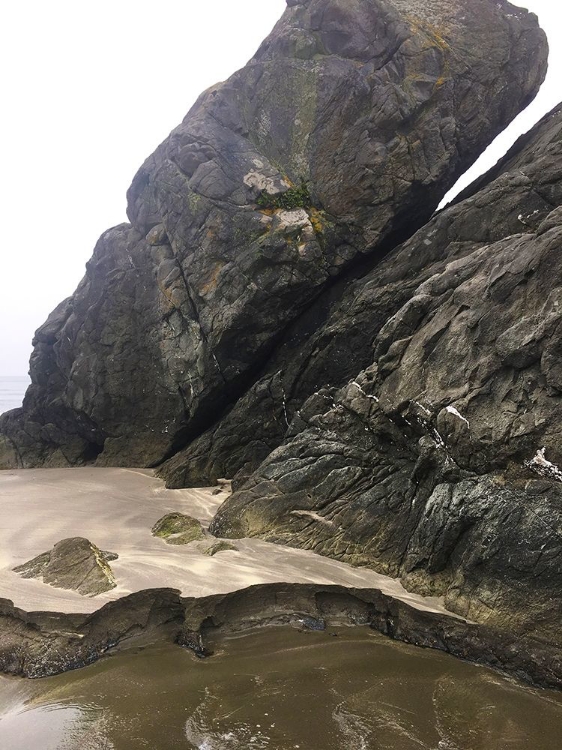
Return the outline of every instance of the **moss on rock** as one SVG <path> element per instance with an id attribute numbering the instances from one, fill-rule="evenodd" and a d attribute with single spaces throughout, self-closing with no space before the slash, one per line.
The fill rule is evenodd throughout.
<path id="1" fill-rule="evenodd" d="M 290 188 L 284 192 L 273 195 L 264 190 L 259 195 L 256 202 L 258 207 L 264 209 L 273 209 L 294 210 L 300 208 L 309 208 L 312 201 L 308 187 L 303 181 L 299 187 Z"/>
<path id="2" fill-rule="evenodd" d="M 179 545 L 189 544 L 194 541 L 200 541 L 206 538 L 205 532 L 200 522 L 196 519 L 187 515 L 176 512 L 166 515 L 157 521 L 152 530 L 152 535 L 164 539 L 168 544 Z"/>

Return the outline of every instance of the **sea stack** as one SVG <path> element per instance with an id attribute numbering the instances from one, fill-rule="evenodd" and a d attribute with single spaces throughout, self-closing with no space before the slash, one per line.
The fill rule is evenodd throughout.
<path id="1" fill-rule="evenodd" d="M 376 266 L 382 257 L 426 223 L 446 192 L 492 140 L 535 96 L 546 71 L 547 44 L 535 16 L 508 3 L 488 0 L 311 0 L 290 3 L 280 21 L 246 66 L 223 83 L 204 92 L 182 122 L 140 168 L 128 192 L 129 223 L 110 229 L 101 236 L 75 295 L 62 302 L 36 334 L 31 362 L 31 385 L 22 408 L 0 418 L 0 467 L 97 465 L 156 466 L 190 444 L 248 392 L 295 325 L 315 330 L 323 311 L 307 316 L 313 303 L 328 302 L 335 288 Z"/>
<path id="2" fill-rule="evenodd" d="M 502 0 L 290 0 L 284 15 L 247 65 L 226 81 L 204 92 L 182 122 L 139 169 L 128 192 L 128 223 L 110 229 L 101 236 L 81 284 L 36 333 L 31 364 L 32 382 L 22 408 L 0 417 L 0 468 L 115 466 L 155 468 L 170 488 L 215 484 L 220 478 L 233 481 L 234 494 L 225 501 L 210 528 L 218 537 L 256 537 L 307 549 L 400 578 L 410 591 L 444 597 L 447 608 L 473 622 L 541 644 L 543 662 L 559 677 L 562 495 L 562 265 L 562 108 L 555 108 L 492 169 L 442 212 L 434 213 L 446 192 L 536 94 L 546 73 L 547 43 L 535 16 Z"/>

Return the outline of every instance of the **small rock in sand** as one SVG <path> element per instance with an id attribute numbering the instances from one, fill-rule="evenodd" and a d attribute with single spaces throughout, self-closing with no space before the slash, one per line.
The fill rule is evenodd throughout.
<path id="1" fill-rule="evenodd" d="M 200 522 L 196 519 L 190 516 L 176 512 L 168 514 L 157 521 L 152 530 L 152 534 L 157 537 L 164 539 L 168 544 L 177 545 L 184 545 L 194 541 L 200 541 L 206 539 L 206 534 Z"/>
<path id="2" fill-rule="evenodd" d="M 60 588 L 73 590 L 84 596 L 94 596 L 112 589 L 116 586 L 115 579 L 107 560 L 119 557 L 114 553 L 102 552 L 98 547 L 85 538 L 76 537 L 60 541 L 49 551 L 14 569 L 14 572 L 18 573 L 25 578 L 35 578 L 42 579 L 44 583 Z"/>
<path id="3" fill-rule="evenodd" d="M 204 554 L 209 556 L 213 556 L 220 552 L 231 551 L 239 551 L 237 547 L 229 542 L 223 541 L 218 541 L 210 546 L 204 550 Z"/>

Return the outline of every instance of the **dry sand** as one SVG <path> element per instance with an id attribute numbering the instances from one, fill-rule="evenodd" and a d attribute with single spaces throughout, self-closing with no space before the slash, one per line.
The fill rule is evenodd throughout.
<path id="1" fill-rule="evenodd" d="M 80 468 L 76 469 L 40 469 L 0 472 L 0 598 L 11 599 L 15 605 L 27 611 L 92 612 L 110 601 L 139 590 L 163 587 L 177 589 L 185 596 L 202 596 L 233 591 L 255 584 L 277 582 L 333 584 L 361 588 L 376 588 L 421 609 L 446 612 L 439 600 L 410 594 L 397 581 L 364 568 L 358 568 L 307 552 L 252 539 L 233 541 L 240 551 L 226 551 L 209 558 L 202 552 L 213 540 L 175 547 L 151 535 L 151 528 L 158 519 L 167 513 L 177 511 L 197 517 L 206 526 L 227 496 L 226 491 L 214 496 L 212 488 L 200 489 L 167 490 L 151 471 L 131 469 Z M 76 593 L 54 588 L 39 581 L 22 578 L 11 569 L 50 549 L 58 540 L 82 535 L 104 550 L 118 553 L 120 559 L 110 563 L 119 587 L 94 598 L 86 598 Z"/>

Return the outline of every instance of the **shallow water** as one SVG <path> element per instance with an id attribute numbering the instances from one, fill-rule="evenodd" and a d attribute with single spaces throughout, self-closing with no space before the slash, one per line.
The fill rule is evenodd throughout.
<path id="1" fill-rule="evenodd" d="M 10 410 L 21 406 L 25 392 L 30 383 L 28 376 L 0 376 L 0 414 Z"/>
<path id="2" fill-rule="evenodd" d="M 470 665 L 438 652 L 397 644 L 365 628 L 305 633 L 289 629 L 266 629 L 223 641 L 213 657 L 202 661 L 173 645 L 164 645 L 108 658 L 89 668 L 38 681 L 0 678 L 0 749 L 7 750 L 118 750 L 194 748 L 201 750 L 523 750 L 554 750 L 562 745 L 562 695 L 525 688 L 486 669 Z"/>

